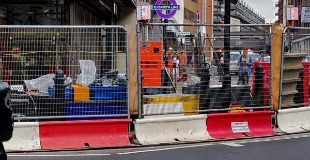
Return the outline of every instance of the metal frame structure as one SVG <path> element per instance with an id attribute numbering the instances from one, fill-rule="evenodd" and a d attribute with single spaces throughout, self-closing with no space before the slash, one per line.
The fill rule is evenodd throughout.
<path id="1" fill-rule="evenodd" d="M 4 25 L 0 26 L 1 54 L 2 80 L 6 81 L 11 84 L 14 93 L 12 99 L 15 119 L 21 120 L 62 119 L 72 120 L 75 119 L 94 119 L 120 117 L 129 117 L 129 86 L 128 81 L 129 77 L 128 64 L 128 33 L 124 27 L 111 25 L 107 26 L 102 25 L 98 26 L 61 26 Z M 45 67 L 41 66 L 30 68 L 24 65 L 29 62 L 38 65 L 35 63 L 46 63 Z M 119 72 L 105 72 L 112 69 L 117 69 L 121 74 L 116 74 Z M 23 100 L 19 98 L 22 94 L 26 96 Z M 16 64 L 21 64 L 21 70 L 16 70 L 19 65 Z M 35 105 L 30 114 L 30 106 Z M 115 58 L 107 58 L 112 55 Z M 17 71 L 21 74 L 17 74 L 13 70 Z M 58 69 L 64 70 L 59 72 Z"/>
<path id="2" fill-rule="evenodd" d="M 309 27 L 285 27 L 283 31 L 282 48 L 281 71 L 281 79 L 280 92 L 279 109 L 293 108 L 307 106 L 309 105 L 309 91 L 306 90 L 309 88 L 309 72 L 304 69 L 309 69 L 309 65 L 307 61 L 304 61 L 307 55 L 308 50 L 307 46 L 303 46 L 303 48 L 299 48 L 299 44 L 302 43 L 307 42 L 309 34 L 308 35 Z M 292 92 L 295 91 L 294 99 L 290 103 L 286 101 L 284 103 L 283 101 L 288 99 L 286 93 L 282 93 L 287 91 L 287 89 L 282 89 L 287 87 L 291 85 L 297 85 Z M 287 84 L 290 82 L 286 82 L 290 79 L 296 83 Z M 296 75 L 290 77 L 287 75 L 290 70 L 290 75 Z M 286 99 L 282 97 L 286 95 Z M 295 69 L 295 73 L 293 72 Z M 288 62 L 291 61 L 291 63 Z"/>
<path id="3" fill-rule="evenodd" d="M 147 42 L 153 39 L 158 39 L 145 34 L 152 33 L 152 36 L 159 36 L 160 41 L 163 46 L 159 50 L 164 50 L 165 52 L 169 52 L 164 48 L 169 48 L 169 46 L 165 46 L 165 34 L 161 32 L 156 34 L 153 33 L 148 30 L 149 28 L 170 26 L 168 27 L 180 27 L 184 26 L 200 28 L 201 27 L 248 27 L 255 27 L 259 26 L 264 27 L 271 27 L 268 29 L 272 29 L 272 25 L 268 24 L 209 24 L 200 24 L 188 23 L 184 24 L 160 23 L 138 23 L 137 28 L 138 37 L 137 41 L 138 47 L 138 63 L 139 99 L 139 118 L 143 118 L 144 116 L 165 115 L 176 115 L 181 114 L 188 115 L 200 113 L 210 113 L 232 111 L 240 110 L 247 111 L 269 109 L 271 109 L 270 102 L 267 103 L 270 105 L 266 105 L 251 107 L 247 106 L 247 107 L 240 109 L 226 107 L 222 108 L 209 108 L 207 109 L 195 108 L 175 110 L 167 110 L 167 106 L 169 106 L 164 103 L 172 103 L 168 99 L 172 99 L 178 95 L 173 95 L 169 97 L 169 93 L 159 93 L 149 97 L 149 93 L 145 90 L 147 75 L 153 73 L 144 73 L 147 71 L 142 69 L 143 65 L 147 62 L 143 62 L 142 57 L 145 57 L 149 51 L 142 51 L 144 47 L 149 47 L 151 42 Z M 157 112 L 155 110 L 156 107 L 153 108 L 155 112 L 150 112 L 146 113 L 142 107 L 146 104 L 150 104 L 149 106 L 153 107 L 152 104 L 159 104 Z M 202 47 L 202 54 L 209 51 L 204 50 L 205 44 L 196 43 L 200 40 L 198 40 L 193 47 Z M 241 33 L 230 33 L 231 35 L 238 36 L 244 36 L 253 37 L 253 35 L 248 35 Z M 268 34 L 268 38 L 272 38 L 272 33 L 268 32 L 266 34 L 264 29 L 261 35 L 257 36 L 265 36 Z M 179 50 L 174 48 L 174 51 L 177 55 L 182 52 L 186 53 L 190 53 L 191 51 L 187 51 Z M 272 95 L 269 89 L 267 96 L 268 102 Z M 270 81 L 268 80 L 270 87 L 272 86 L 271 73 L 269 76 Z M 216 81 L 215 77 L 212 72 L 211 79 L 212 82 Z M 148 63 L 154 62 L 153 58 L 150 53 L 149 57 L 151 61 Z M 192 99 L 185 96 L 183 97 L 177 92 L 182 98 L 179 99 Z M 199 66 L 195 66 L 197 71 L 203 69 Z M 196 59 L 200 57 L 195 57 L 195 63 L 202 61 Z M 220 46 L 213 46 L 213 53 L 217 47 L 219 48 Z M 230 61 L 225 60 L 226 64 L 229 66 Z M 206 37 L 212 39 L 221 37 Z M 226 87 L 222 85 L 220 88 L 223 89 Z M 203 94 L 197 94 L 201 96 L 206 96 Z M 150 86 L 151 89 L 157 87 Z M 192 52 L 200 52 L 198 51 L 194 50 Z M 176 36 L 179 33 L 175 33 Z M 153 80 L 157 80 L 154 77 Z M 169 37 L 172 38 L 177 38 L 175 37 Z M 271 43 L 270 39 L 268 42 Z M 229 93 L 232 91 L 230 89 Z M 163 63 L 159 62 L 158 64 Z M 165 55 L 165 53 L 162 54 Z"/>

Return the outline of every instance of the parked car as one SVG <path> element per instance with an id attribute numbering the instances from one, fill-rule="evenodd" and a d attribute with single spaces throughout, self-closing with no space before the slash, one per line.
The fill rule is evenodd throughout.
<path id="1" fill-rule="evenodd" d="M 302 61 L 303 62 L 310 62 L 310 56 L 306 56 Z"/>
<path id="2" fill-rule="evenodd" d="M 261 59 L 261 55 L 256 53 L 250 52 L 248 54 L 251 58 L 253 62 L 258 61 L 262 60 Z"/>
<path id="3" fill-rule="evenodd" d="M 238 60 L 240 56 L 240 52 L 230 52 L 230 74 L 238 74 L 238 70 L 239 68 L 238 64 Z"/>
<path id="4" fill-rule="evenodd" d="M 266 56 L 262 58 L 262 62 L 271 62 L 271 57 L 270 56 Z"/>

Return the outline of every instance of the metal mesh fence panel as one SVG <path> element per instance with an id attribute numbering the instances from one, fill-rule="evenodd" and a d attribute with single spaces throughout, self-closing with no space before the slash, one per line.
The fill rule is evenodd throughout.
<path id="1" fill-rule="evenodd" d="M 270 25 L 262 25 L 250 24 L 246 25 L 188 24 L 154 23 L 144 24 L 139 24 L 139 57 L 140 61 L 141 95 L 140 115 L 144 116 L 165 115 L 173 116 L 184 115 L 190 115 L 200 113 L 233 112 L 240 112 L 257 110 L 270 109 L 271 65 L 271 44 L 272 34 Z M 224 34 L 224 27 L 230 27 L 230 33 L 227 35 Z M 230 40 L 230 46 L 224 46 L 224 39 Z"/>
<path id="2" fill-rule="evenodd" d="M 310 29 L 307 27 L 290 27 L 285 29 L 285 32 L 283 36 L 282 67 L 283 73 L 281 78 L 282 82 L 281 89 L 281 108 L 283 109 L 287 108 L 309 106 L 309 69 L 310 61 L 309 57 L 310 45 L 310 35 L 309 33 Z"/>
<path id="3" fill-rule="evenodd" d="M 91 119 L 107 117 L 128 117 L 128 96 L 127 92 L 128 88 L 127 41 L 127 33 L 124 28 L 117 26 L 0 26 L 0 42 L 1 60 L 0 65 L 1 69 L 0 74 L 0 79 L 11 85 L 12 93 L 12 104 L 15 116 L 19 119 L 64 119 L 68 120 L 81 119 Z"/>

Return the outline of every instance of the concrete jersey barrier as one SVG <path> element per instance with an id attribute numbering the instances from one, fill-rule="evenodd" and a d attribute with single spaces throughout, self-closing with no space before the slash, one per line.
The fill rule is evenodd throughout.
<path id="1" fill-rule="evenodd" d="M 14 151 L 30 151 L 37 150 L 41 149 L 39 133 L 39 122 L 18 122 L 14 124 L 14 127 L 13 136 L 9 141 L 5 142 L 4 141 L 4 146 L 7 152 Z"/>
<path id="2" fill-rule="evenodd" d="M 135 131 L 136 137 L 139 143 L 143 145 L 155 144 L 170 143 L 190 141 L 196 141 L 212 139 L 208 133 L 205 123 L 206 123 L 207 115 L 191 115 L 193 116 L 171 117 L 159 118 L 137 119 L 135 122 Z"/>
<path id="3" fill-rule="evenodd" d="M 289 133 L 308 132 L 310 131 L 310 107 L 304 107 L 300 108 L 296 108 L 281 110 L 278 111 L 277 118 L 278 125 L 280 129 L 284 132 Z"/>

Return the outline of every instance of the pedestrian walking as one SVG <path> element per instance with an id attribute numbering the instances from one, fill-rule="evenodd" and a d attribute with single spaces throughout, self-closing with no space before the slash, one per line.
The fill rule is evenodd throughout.
<path id="1" fill-rule="evenodd" d="M 253 66 L 253 60 L 251 58 L 248 54 L 248 50 L 246 49 L 244 49 L 238 60 L 239 71 L 238 69 L 238 71 L 239 79 L 237 84 L 241 84 L 246 85 L 249 83 L 249 79 L 252 73 L 251 67 Z"/>
<path id="2" fill-rule="evenodd" d="M 181 52 L 179 57 L 180 61 L 180 73 L 182 73 L 186 72 L 187 58 L 187 57 L 186 53 L 182 52 Z"/>

